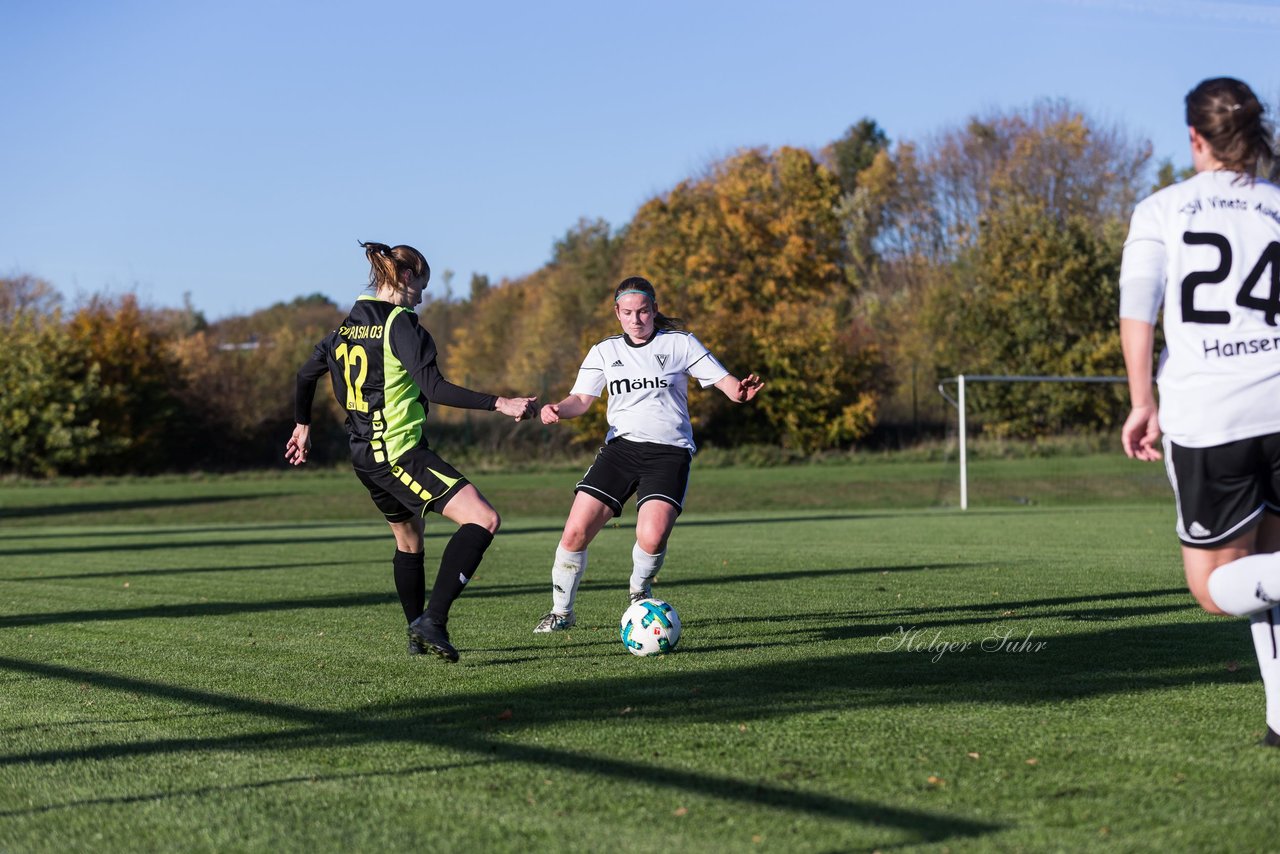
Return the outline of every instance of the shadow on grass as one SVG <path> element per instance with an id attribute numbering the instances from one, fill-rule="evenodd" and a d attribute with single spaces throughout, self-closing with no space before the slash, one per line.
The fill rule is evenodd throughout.
<path id="1" fill-rule="evenodd" d="M 97 623 L 139 619 L 184 619 L 252 613 L 320 609 L 340 609 L 388 604 L 399 600 L 393 591 L 375 593 L 253 602 L 201 602 L 119 609 L 86 611 L 82 610 L 8 616 L 0 616 L 0 628 L 32 627 L 68 623 Z"/>
<path id="2" fill-rule="evenodd" d="M 0 754 L 0 767 L 37 765 L 80 760 L 105 761 L 125 757 L 189 754 L 226 749 L 262 752 L 321 747 L 334 749 L 378 742 L 422 744 L 483 756 L 488 761 L 520 763 L 577 775 L 585 774 L 624 782 L 638 780 L 686 793 L 894 830 L 917 842 L 977 836 L 1001 829 L 999 825 L 790 788 L 765 781 L 662 767 L 660 774 L 646 763 L 551 747 L 517 743 L 460 721 L 473 721 L 497 705 L 522 709 L 521 729 L 573 720 L 616 717 L 620 684 L 638 692 L 644 683 L 666 681 L 665 676 L 648 679 L 611 679 L 452 698 L 419 698 L 364 712 L 331 712 L 231 696 L 61 666 L 0 657 L 0 670 L 142 694 L 237 714 L 248 714 L 292 727 L 287 731 L 268 730 L 207 738 L 176 738 L 19 754 Z M 734 719 L 743 718 L 747 697 L 738 690 L 708 697 Z M 48 804 L 0 812 L 2 818 L 46 812 Z M 101 802 L 100 798 L 55 805 L 62 809 Z M 307 777 L 308 781 L 343 778 L 339 775 Z M 438 724 L 423 718 L 422 709 L 429 709 L 430 718 L 447 722 Z M 537 706 L 542 713 L 524 720 L 526 713 Z M 164 792 L 152 797 L 170 797 L 174 793 Z M 767 695 L 756 700 L 768 704 Z"/>
<path id="3" fill-rule="evenodd" d="M 101 536 L 129 536 L 146 538 L 150 541 L 116 544 L 73 544 L 46 546 L 0 548 L 0 556 L 30 557 L 51 555 L 203 548 L 235 548 L 268 545 L 361 542 L 376 540 L 392 541 L 390 532 L 380 526 L 367 533 L 334 535 L 316 534 L 317 525 L 309 523 L 304 525 L 212 526 L 188 529 L 163 529 L 150 536 L 146 531 L 112 532 L 100 535 L 94 531 L 83 536 L 90 538 Z M 922 511 L 905 511 L 901 513 L 869 512 L 846 512 L 772 517 L 690 520 L 678 523 L 681 528 L 697 527 L 754 526 L 800 522 L 824 522 L 870 520 L 917 515 Z M 504 525 L 499 536 L 548 535 L 563 533 L 563 526 L 532 526 Z M 51 539 L 62 541 L 72 539 L 68 534 L 42 532 L 30 534 L 9 531 L 0 541 Z M 219 538 L 228 533 L 249 534 L 282 529 L 292 530 L 298 536 L 273 539 L 253 537 Z M 450 523 L 428 524 L 426 535 L 428 540 L 450 538 L 455 530 Z M 168 536 L 195 534 L 206 538 L 200 541 L 170 540 Z M 371 521 L 367 515 L 361 514 L 339 524 L 359 524 Z M 625 520 L 615 528 L 606 526 L 604 534 L 614 530 L 632 530 Z M 167 502 L 157 502 L 158 507 Z"/>
<path id="4" fill-rule="evenodd" d="M 352 561 L 334 561 L 320 562 L 306 561 L 297 563 L 248 565 L 244 566 L 219 566 L 143 569 L 124 569 L 84 573 L 43 574 L 34 573 L 5 578 L 0 576 L 0 583 L 13 583 L 92 579 L 97 578 L 128 578 L 178 576 L 192 574 L 225 573 L 307 569 L 322 567 L 353 567 Z"/>
<path id="5" fill-rule="evenodd" d="M 875 620 L 894 619 L 924 621 L 912 624 L 927 627 L 989 622 L 991 615 L 1028 616 L 1017 612 L 1029 609 L 1074 608 L 1067 618 L 1084 621 L 1103 621 L 1193 609 L 1190 600 L 1168 605 L 1156 604 L 1081 610 L 1079 605 L 1174 595 L 1186 598 L 1184 587 L 1151 590 L 1052 598 L 875 611 Z M 51 612 L 0 616 L 0 629 L 71 623 L 112 622 L 131 619 L 182 618 L 318 608 L 327 609 L 389 603 L 397 600 L 390 589 L 382 593 L 264 601 L 187 603 L 109 610 Z M 899 572 L 942 570 L 975 567 L 984 564 L 960 562 L 907 565 L 813 569 L 710 576 L 682 579 L 663 586 L 663 590 L 710 585 L 786 581 Z M 811 623 L 839 623 L 837 627 L 826 631 L 823 639 L 836 640 L 871 636 L 875 623 L 864 608 L 845 611 L 789 614 L 786 621 L 797 625 L 790 633 L 814 633 Z M 85 578 L 105 578 L 198 573 L 274 570 L 346 565 L 345 561 L 323 564 L 279 564 L 244 567 L 207 567 L 0 578 L 0 584 Z M 467 599 L 546 595 L 549 585 L 541 584 L 477 586 L 467 592 Z M 776 622 L 775 616 L 704 617 L 700 621 L 703 626 L 728 625 L 739 627 L 753 623 Z M 613 580 L 601 579 L 582 582 L 580 593 L 622 588 Z M 969 620 L 942 616 L 956 611 L 982 614 Z"/>
<path id="6" fill-rule="evenodd" d="M 333 522 L 230 524 L 212 524 L 193 526 L 173 526 L 165 524 L 125 523 L 117 529 L 107 529 L 101 526 L 91 526 L 90 530 L 77 530 L 76 534 L 70 536 L 65 528 L 51 529 L 40 527 L 27 527 L 0 529 L 0 542 L 15 540 L 64 540 L 71 536 L 96 540 L 118 538 L 165 537 L 238 533 L 260 533 L 278 530 L 285 530 L 301 534 L 311 530 L 323 530 L 339 525 L 345 527 L 356 526 L 368 523 L 373 520 L 362 519 L 339 523 Z M 387 531 L 379 523 L 376 530 Z"/>
<path id="7" fill-rule="evenodd" d="M 852 609 L 844 611 L 788 614 L 787 621 L 797 626 L 784 634 L 811 634 L 810 640 L 840 640 L 879 636 L 886 627 L 899 627 L 907 630 L 989 624 L 995 619 L 1008 622 L 1050 618 L 1082 622 L 1111 622 L 1154 615 L 1199 611 L 1185 587 L 1177 587 L 1082 596 L 1019 600 L 997 600 L 989 603 L 868 611 L 864 609 Z M 705 617 L 698 620 L 701 626 L 727 625 L 737 628 L 745 625 L 776 622 L 776 618 L 768 615 L 757 616 Z M 1149 603 L 1120 606 L 1081 608 L 1084 604 L 1153 599 L 1174 596 L 1180 600 L 1172 603 Z M 814 624 L 836 623 L 832 628 L 813 628 Z M 973 617 L 947 616 L 955 613 L 974 613 Z"/>
<path id="8" fill-rule="evenodd" d="M 420 765 L 386 771 L 341 773 L 326 775 L 280 778 L 233 785 L 197 787 L 188 789 L 170 789 L 127 796 L 107 797 L 45 805 L 24 810 L 0 811 L 0 818 L 43 814 L 60 810 L 98 806 L 121 806 L 130 804 L 151 802 L 172 798 L 215 798 L 235 792 L 251 791 L 298 784 L 313 784 L 321 780 L 328 782 L 392 777 L 398 780 L 405 779 L 417 774 L 435 774 L 465 768 L 494 764 L 497 760 L 486 759 L 466 762 L 444 763 L 437 765 Z"/>
<path id="9" fill-rule="evenodd" d="M 892 610 L 851 609 L 839 611 L 789 612 L 782 624 L 775 615 L 698 616 L 697 623 L 701 640 L 684 640 L 681 651 L 696 653 L 760 650 L 816 642 L 836 642 L 874 638 L 882 639 L 885 650 L 901 639 L 901 646 L 931 655 L 930 642 L 936 648 L 945 643 L 970 641 L 970 650 L 978 647 L 982 639 L 971 633 L 940 635 L 939 630 L 989 626 L 988 636 L 1009 627 L 1011 647 L 1017 639 L 1011 629 L 1017 624 L 1025 637 L 1029 621 L 1064 620 L 1086 623 L 1108 622 L 1166 614 L 1198 612 L 1184 587 L 1103 594 Z M 596 623 L 580 618 L 577 627 L 565 636 L 573 642 L 556 647 L 537 642 L 476 651 L 515 654 L 553 649 L 558 656 L 585 657 L 591 646 L 616 646 L 616 627 L 612 622 Z M 755 640 L 759 631 L 752 626 L 768 626 L 768 640 Z M 1180 601 L 1169 604 L 1145 601 L 1176 595 Z M 1109 605 L 1139 599 L 1143 604 Z M 1104 607 L 1080 607 L 1086 604 L 1109 603 Z M 1035 636 L 1033 643 L 1047 639 Z M 916 569 L 939 568 L 925 565 Z"/>
<path id="10" fill-rule="evenodd" d="M 845 510 L 810 514 L 788 513 L 776 516 L 739 516 L 728 518 L 694 519 L 681 518 L 676 524 L 676 531 L 689 528 L 739 526 L 755 526 L 807 522 L 867 521 L 918 516 L 927 512 L 937 515 L 937 508 L 919 508 L 894 511 Z M 563 532 L 563 526 L 528 526 L 517 524 L 504 524 L 500 535 L 559 534 Z M 609 521 L 601 532 L 605 535 L 613 531 L 633 531 L 635 524 L 635 512 L 630 512 L 617 519 Z"/>
<path id="11" fill-rule="evenodd" d="M 69 623 L 110 622 L 137 619 L 213 616 L 306 608 L 336 608 L 393 602 L 397 598 L 389 591 L 384 594 L 245 602 L 189 603 L 109 610 L 49 612 L 36 614 L 0 616 L 0 629 Z M 248 571 L 294 570 L 322 566 L 348 566 L 348 562 L 339 562 L 259 565 L 243 567 L 203 567 L 147 570 L 125 570 L 89 573 L 50 575 L 27 575 L 0 579 L 0 584 L 78 579 L 159 576 Z M 851 568 L 798 570 L 692 578 L 671 584 L 671 588 L 739 582 L 749 583 L 874 574 L 886 571 L 884 567 L 859 567 Z M 468 592 L 467 599 L 499 598 L 548 594 L 549 584 L 478 586 Z M 603 579 L 582 582 L 580 593 L 621 588 L 617 582 Z M 892 571 L 924 571 L 977 565 L 978 564 L 937 564 L 891 567 Z M 738 621 L 749 622 L 752 618 L 746 617 Z"/>
<path id="12" fill-rule="evenodd" d="M 87 502 L 63 502 L 0 508 L 0 520 L 32 518 L 45 518 L 53 516 L 71 516 L 82 517 L 87 514 L 108 512 L 158 509 L 171 509 L 179 507 L 197 507 L 201 505 L 218 505 L 232 502 L 285 497 L 284 492 L 259 493 L 161 498 L 123 499 L 118 501 L 102 500 Z"/>
<path id="13" fill-rule="evenodd" d="M 1138 626 L 1049 637 L 1044 648 L 1020 653 L 973 649 L 936 662 L 925 652 L 900 649 L 752 662 L 747 652 L 734 665 L 710 669 L 632 673 L 441 697 L 438 686 L 396 702 L 357 710 L 326 710 L 229 695 L 60 665 L 0 657 L 0 672 L 145 695 L 208 710 L 258 717 L 264 725 L 229 735 L 110 741 L 86 747 L 0 753 L 0 767 L 53 765 L 70 761 L 103 761 L 142 756 L 186 755 L 215 750 L 260 751 L 354 747 L 376 743 L 415 744 L 620 781 L 643 779 L 674 790 L 895 831 L 915 842 L 937 842 L 992 833 L 999 825 L 809 791 L 774 783 L 768 771 L 752 771 L 750 777 L 678 770 L 665 763 L 659 773 L 648 763 L 545 745 L 574 725 L 599 726 L 628 710 L 628 720 L 672 728 L 698 722 L 757 721 L 863 709 L 940 708 L 950 704 L 990 704 L 994 714 L 1014 714 L 1010 706 L 1032 707 L 1088 698 L 1208 684 L 1249 684 L 1256 676 L 1250 669 L 1233 672 L 1224 666 L 1224 652 L 1248 648 L 1241 621 Z M 35 806 L 0 814 L 21 815 L 45 809 Z M 510 709 L 510 718 L 499 722 L 494 713 Z"/>
<path id="14" fill-rule="evenodd" d="M 986 566 L 980 563 L 948 563 L 941 562 L 929 564 L 810 569 L 731 574 L 727 573 L 706 574 L 661 583 L 661 591 L 675 590 L 703 586 L 720 586 L 733 583 L 747 583 L 785 581 L 816 578 L 836 578 L 845 576 L 876 575 L 886 572 L 908 572 Z M 529 584 L 501 584 L 479 587 L 466 593 L 469 598 L 499 598 L 522 595 L 549 595 L 551 590 L 550 578 L 545 583 Z M 622 592 L 626 589 L 627 578 L 624 572 L 614 579 L 602 578 L 588 580 L 584 578 L 578 591 L 613 589 Z"/>
<path id="15" fill-rule="evenodd" d="M 0 557 L 38 557 L 63 554 L 98 554 L 114 552 L 139 552 L 172 551 L 215 548 L 226 549 L 260 546 L 309 545 L 320 543 L 342 544 L 359 542 L 380 541 L 390 544 L 394 542 L 389 531 L 385 529 L 378 529 L 368 534 L 316 535 L 274 538 L 216 539 L 217 529 L 205 529 L 197 532 L 210 535 L 208 539 L 195 541 L 173 540 L 150 537 L 145 533 L 137 533 L 136 536 L 147 538 L 148 542 L 136 542 L 104 545 L 98 544 L 83 544 L 28 548 L 0 548 Z M 443 532 L 434 536 L 445 536 Z M 73 539 L 68 535 L 63 539 Z"/>

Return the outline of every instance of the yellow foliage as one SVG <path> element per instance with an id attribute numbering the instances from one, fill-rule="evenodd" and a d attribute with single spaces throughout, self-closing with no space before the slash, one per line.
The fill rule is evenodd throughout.
<path id="1" fill-rule="evenodd" d="M 695 422 L 716 441 L 767 441 L 807 450 L 840 444 L 865 436 L 875 423 L 875 371 L 858 370 L 870 358 L 858 336 L 850 335 L 849 294 L 841 266 L 841 233 L 835 210 L 840 188 L 834 176 L 805 150 L 784 147 L 774 152 L 751 148 L 714 165 L 703 179 L 679 183 L 669 194 L 646 202 L 628 228 L 624 250 L 624 273 L 647 276 L 658 290 L 663 312 L 684 317 L 689 327 L 737 375 L 760 372 L 768 386 L 751 407 L 740 408 L 717 396 L 699 402 Z"/>

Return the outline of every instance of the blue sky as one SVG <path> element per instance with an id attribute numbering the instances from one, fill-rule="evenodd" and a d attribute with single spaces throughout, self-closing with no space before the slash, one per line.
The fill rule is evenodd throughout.
<path id="1" fill-rule="evenodd" d="M 3 0 L 0 9 L 0 276 L 28 274 L 47 279 L 67 296 L 135 291 L 151 306 L 179 306 L 185 293 L 212 320 L 318 291 L 345 305 L 363 288 L 368 268 L 356 239 L 412 243 L 426 254 L 436 272 L 455 271 L 454 291 L 464 293 L 473 271 L 498 279 L 530 273 L 548 260 L 554 241 L 583 216 L 625 224 L 643 202 L 743 146 L 824 146 L 864 115 L 875 119 L 893 140 L 924 139 L 977 113 L 1024 106 L 1041 97 L 1067 98 L 1100 121 L 1118 124 L 1180 165 L 1188 164 L 1181 115 L 1183 94 L 1205 76 L 1244 78 L 1273 108 L 1280 100 L 1280 2 L 1174 0 L 901 0 L 893 3 L 729 0 L 652 0 L 643 4 L 567 2 L 183 2 Z"/>

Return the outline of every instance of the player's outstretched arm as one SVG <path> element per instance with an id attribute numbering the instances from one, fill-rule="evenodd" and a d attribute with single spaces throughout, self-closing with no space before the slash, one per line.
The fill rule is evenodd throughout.
<path id="1" fill-rule="evenodd" d="M 293 432 L 286 445 L 285 456 L 286 461 L 295 466 L 302 465 L 307 461 L 311 447 L 310 432 L 310 425 L 304 424 L 296 424 Z"/>
<path id="2" fill-rule="evenodd" d="M 735 377 L 731 374 L 727 375 L 715 384 L 716 388 L 720 389 L 729 399 L 737 403 L 743 403 L 751 401 L 764 386 L 763 382 L 756 374 L 752 373 L 741 379 Z"/>
<path id="3" fill-rule="evenodd" d="M 580 394 L 571 394 L 556 404 L 549 404 L 542 407 L 540 417 L 543 424 L 548 425 L 556 423 L 561 420 L 575 418 L 585 413 L 596 399 L 594 395 Z"/>
<path id="4" fill-rule="evenodd" d="M 498 397 L 495 403 L 495 410 L 514 419 L 518 422 L 527 418 L 532 418 L 537 412 L 537 397 L 522 397 L 510 398 Z"/>

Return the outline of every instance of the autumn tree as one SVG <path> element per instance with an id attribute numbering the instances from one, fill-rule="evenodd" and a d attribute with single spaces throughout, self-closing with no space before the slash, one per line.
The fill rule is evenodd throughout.
<path id="1" fill-rule="evenodd" d="M 930 291 L 923 317 L 938 344 L 937 361 L 943 373 L 1085 376 L 1118 375 L 1124 372 L 1117 330 L 1119 261 L 1125 228 L 1115 220 L 1102 229 L 1078 215 L 1063 218 L 1050 214 L 1039 200 L 1012 199 L 991 209 L 975 247 L 956 271 L 955 287 Z M 986 384 L 972 390 L 973 406 L 986 430 L 998 435 L 1027 438 L 1084 425 L 1095 428 L 1118 426 L 1126 411 L 1124 386 L 1097 388 L 1079 384 L 1025 384 Z"/>
<path id="2" fill-rule="evenodd" d="M 528 371 L 521 359 L 524 337 L 535 297 L 522 280 L 501 282 L 485 289 L 468 301 L 466 316 L 459 318 L 454 340 L 441 363 L 446 377 L 452 382 L 486 392 L 511 395 L 516 393 L 518 374 Z"/>
<path id="3" fill-rule="evenodd" d="M 202 438 L 200 444 L 192 447 L 190 464 L 222 468 L 231 465 L 267 465 L 278 461 L 282 444 L 292 427 L 296 370 L 310 356 L 315 344 L 339 323 L 345 313 L 324 295 L 314 294 L 274 305 L 252 314 L 226 319 L 171 342 L 171 354 L 182 378 L 181 397 Z M 341 425 L 343 416 L 323 379 L 316 393 L 313 440 L 329 459 L 345 456 L 345 436 Z"/>
<path id="4" fill-rule="evenodd" d="M 31 275 L 19 275 L 8 278 L 0 278 L 0 322 L 9 322 L 18 315 L 47 318 L 61 305 L 62 297 L 50 283 Z"/>
<path id="5" fill-rule="evenodd" d="M 840 189 L 835 176 L 809 153 L 795 148 L 747 150 L 713 165 L 703 177 L 685 182 L 642 206 L 625 234 L 624 272 L 645 276 L 656 284 L 664 313 L 686 317 L 692 330 L 737 374 L 759 371 L 770 386 L 751 407 L 740 408 L 713 393 L 693 406 L 695 422 L 712 441 L 769 441 L 804 450 L 827 447 L 864 437 L 874 424 L 880 391 L 877 354 L 867 346 L 848 311 L 847 287 L 841 267 L 841 230 L 835 212 Z"/>
<path id="6" fill-rule="evenodd" d="M 895 373 L 897 395 L 886 403 L 886 417 L 903 421 L 921 387 L 930 391 L 936 377 L 961 370 L 974 374 L 977 363 L 1001 366 L 1000 373 L 1042 374 L 1057 372 L 1066 362 L 1041 360 L 1047 353 L 1035 346 L 994 346 L 986 350 L 967 349 L 973 330 L 958 329 L 960 316 L 987 323 L 1000 319 L 972 307 L 1005 287 L 1041 289 L 1049 302 L 1054 298 L 1046 272 L 1055 268 L 1080 272 L 1081 261 L 1069 253 L 1088 252 L 1085 267 L 1093 269 L 1104 260 L 1096 253 L 1119 252 L 1114 237 L 1142 192 L 1150 154 L 1148 143 L 1131 141 L 1122 130 L 1099 124 L 1065 101 L 1042 101 L 1024 109 L 979 115 L 923 144 L 905 142 L 879 155 L 859 177 L 857 190 L 840 206 L 847 247 L 851 247 L 849 271 L 858 288 L 858 312 L 867 317 Z M 1114 314 L 1092 315 L 1090 335 L 1114 334 Z M 1095 277 L 1079 284 L 1106 307 L 1108 296 Z M 1019 267 L 1007 250 L 1040 252 Z M 1002 318 L 999 329 L 1019 328 L 1019 318 Z M 1003 277 L 1014 275 L 1038 276 L 1017 284 Z M 1109 354 L 1097 364 L 1111 365 Z M 1018 310 L 1030 307 L 1024 296 Z M 932 410 L 943 416 L 939 401 Z"/>
<path id="7" fill-rule="evenodd" d="M 47 477 L 66 471 L 85 471 L 93 460 L 101 432 L 95 413 L 104 394 L 99 366 L 85 360 L 76 343 L 66 334 L 57 292 L 47 283 L 29 276 L 0 279 L 0 472 Z"/>
<path id="8" fill-rule="evenodd" d="M 864 117 L 849 127 L 841 137 L 830 145 L 824 153 L 827 162 L 837 177 L 843 194 L 847 195 L 856 191 L 861 173 L 869 167 L 879 153 L 889 148 L 889 138 L 882 128 L 872 119 Z"/>
<path id="9" fill-rule="evenodd" d="M 1189 166 L 1179 169 L 1174 166 L 1171 160 L 1166 158 L 1161 161 L 1157 167 L 1155 180 L 1150 190 L 1155 192 L 1180 181 L 1188 179 L 1196 174 L 1194 167 Z"/>
<path id="10" fill-rule="evenodd" d="M 448 375 L 459 382 L 470 382 L 475 388 L 513 394 L 537 394 L 542 403 L 560 399 L 571 387 L 582 358 L 590 344 L 609 331 L 609 309 L 611 293 L 619 277 L 619 241 L 605 220 L 581 220 L 554 244 L 551 262 L 529 276 L 493 285 L 486 278 L 474 284 L 453 345 L 445 352 L 444 366 Z M 583 423 L 594 424 L 592 412 Z"/>
<path id="11" fill-rule="evenodd" d="M 182 403 L 178 391 L 181 381 L 173 367 L 168 348 L 172 333 L 172 317 L 143 307 L 132 293 L 116 297 L 92 296 L 68 318 L 64 333 L 85 361 L 86 369 L 95 370 L 101 381 L 101 393 L 92 412 L 100 428 L 93 455 L 95 471 L 119 473 L 160 470 L 178 456 L 176 449 L 191 442 L 177 427 L 181 420 Z"/>
<path id="12" fill-rule="evenodd" d="M 615 328 L 611 310 L 613 290 L 622 277 L 620 271 L 620 243 L 607 222 L 600 220 L 582 220 L 555 243 L 550 263 L 529 278 L 524 285 L 535 295 L 524 331 L 521 360 L 512 377 L 519 387 L 534 389 L 545 398 L 561 398 L 572 386 L 582 359 L 590 345 L 605 334 L 613 334 Z"/>

